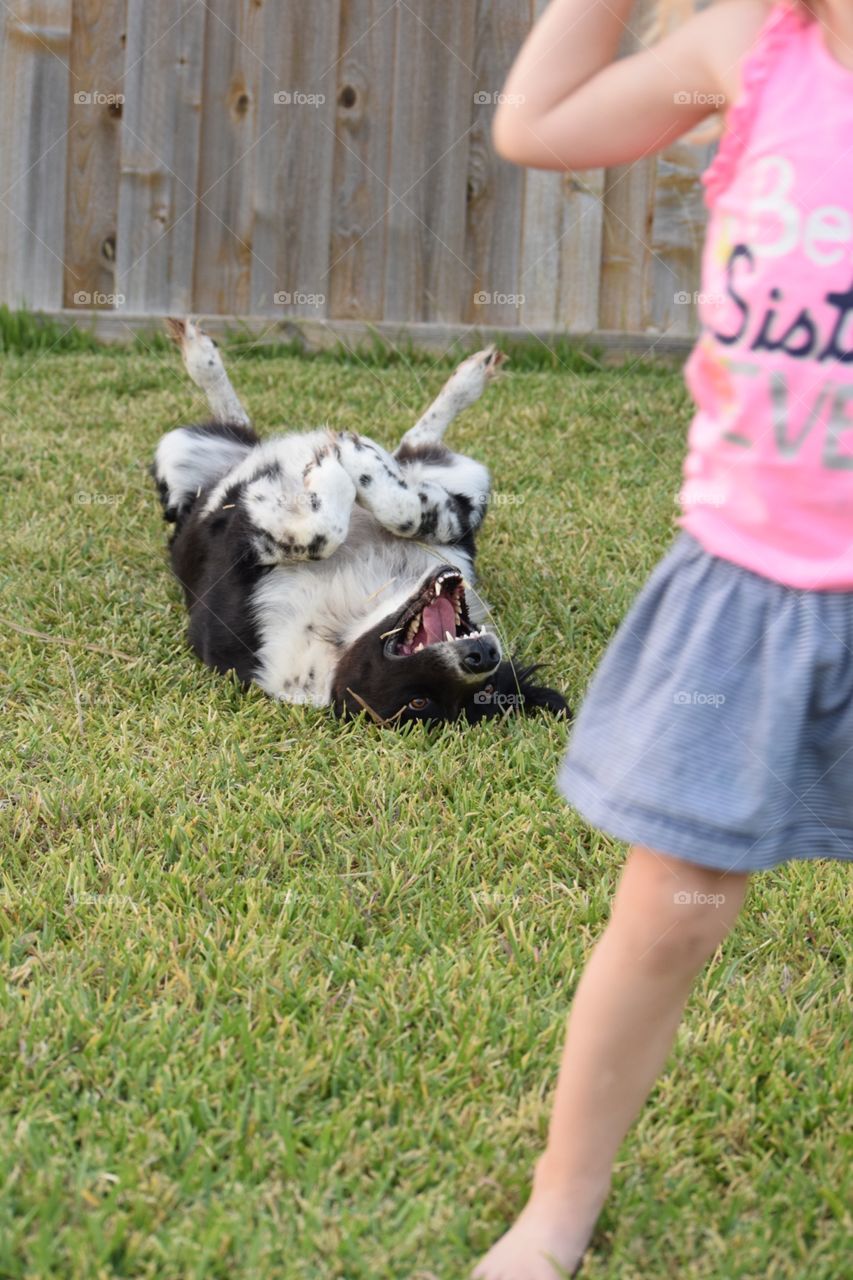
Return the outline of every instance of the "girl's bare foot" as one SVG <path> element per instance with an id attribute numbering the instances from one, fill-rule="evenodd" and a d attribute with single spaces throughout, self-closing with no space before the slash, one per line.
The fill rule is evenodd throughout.
<path id="1" fill-rule="evenodd" d="M 492 1248 L 474 1270 L 472 1280 L 564 1280 L 572 1275 L 579 1266 L 608 1191 L 607 1183 L 578 1185 L 571 1195 L 566 1189 L 534 1188 L 531 1198 L 514 1225 Z"/>

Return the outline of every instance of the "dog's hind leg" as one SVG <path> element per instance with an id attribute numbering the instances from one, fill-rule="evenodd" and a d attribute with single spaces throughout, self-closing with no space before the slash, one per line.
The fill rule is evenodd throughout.
<path id="1" fill-rule="evenodd" d="M 213 485 L 245 459 L 260 441 L 250 428 L 235 424 L 210 424 L 177 428 L 164 435 L 159 441 L 151 470 L 158 488 L 166 520 L 176 524 L 189 512 L 201 492 Z"/>
<path id="2" fill-rule="evenodd" d="M 396 452 L 396 457 L 418 446 L 441 442 L 445 432 L 455 417 L 478 400 L 488 384 L 495 379 L 507 356 L 491 346 L 470 356 L 458 366 L 424 414 L 404 435 Z"/>
<path id="3" fill-rule="evenodd" d="M 485 516 L 490 496 L 490 477 L 487 467 L 471 458 L 454 453 L 441 444 L 411 446 L 405 458 L 402 473 L 408 485 L 418 493 L 421 509 L 420 536 L 435 541 L 458 542 L 479 528 Z"/>
<path id="4" fill-rule="evenodd" d="M 453 453 L 442 444 L 443 435 L 454 418 L 477 400 L 496 375 L 506 357 L 493 346 L 471 355 L 457 367 L 427 411 L 404 436 L 393 457 L 374 443 L 345 432 L 338 439 L 342 463 L 355 483 L 358 503 L 370 511 L 385 528 L 399 536 L 427 538 L 440 542 L 456 543 L 481 524 L 490 492 L 487 468 L 468 458 Z"/>
<path id="5" fill-rule="evenodd" d="M 389 453 L 374 442 L 350 432 L 340 432 L 337 437 L 337 448 L 340 462 L 354 484 L 358 504 L 371 512 L 380 524 L 390 532 L 403 537 L 414 537 L 419 531 L 422 512 L 422 504 L 417 492 L 408 484 L 399 465 Z"/>
<path id="6" fill-rule="evenodd" d="M 490 478 L 487 468 L 470 458 L 453 452 L 442 443 L 444 433 L 457 415 L 475 403 L 498 374 L 506 356 L 491 346 L 470 356 L 458 366 L 431 405 L 418 421 L 403 437 L 393 456 L 406 483 L 418 493 L 421 506 L 421 518 L 418 530 L 419 536 L 439 541 L 459 542 L 478 529 L 485 515 L 490 493 Z"/>
<path id="7" fill-rule="evenodd" d="M 250 420 L 230 381 L 216 343 L 203 330 L 199 324 L 191 319 L 167 318 L 166 323 L 167 331 L 181 351 L 185 367 L 191 379 L 205 393 L 214 422 L 250 426 Z"/>
<path id="8" fill-rule="evenodd" d="M 489 492 L 489 473 L 483 465 L 469 458 L 454 454 L 439 443 L 410 446 L 410 460 L 400 460 L 400 451 L 393 457 L 375 443 L 350 433 L 340 433 L 337 442 L 341 463 L 355 484 L 357 502 L 372 513 L 388 531 L 405 538 L 424 538 L 445 543 L 455 543 L 479 526 L 485 513 Z"/>

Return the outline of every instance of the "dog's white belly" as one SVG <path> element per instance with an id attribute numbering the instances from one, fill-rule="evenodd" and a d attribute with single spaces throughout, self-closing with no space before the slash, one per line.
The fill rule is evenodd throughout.
<path id="1" fill-rule="evenodd" d="M 322 706 L 330 704 L 333 676 L 339 657 L 351 643 L 385 616 L 399 613 L 420 582 L 445 562 L 461 569 L 467 586 L 474 581 L 471 560 L 460 548 L 407 541 L 385 532 L 370 514 L 357 507 L 353 511 L 347 540 L 328 559 L 274 567 L 254 592 L 253 605 L 259 636 L 258 665 L 255 681 L 269 694 L 287 702 Z M 468 595 L 470 619 L 478 626 L 485 621 L 487 608 L 474 593 Z"/>

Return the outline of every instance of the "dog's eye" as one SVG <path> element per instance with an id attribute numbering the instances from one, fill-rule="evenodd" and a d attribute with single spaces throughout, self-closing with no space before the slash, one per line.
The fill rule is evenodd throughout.
<path id="1" fill-rule="evenodd" d="M 416 697 L 411 699 L 408 705 L 410 709 L 417 710 L 422 710 L 428 705 L 428 699 L 423 697 Z"/>

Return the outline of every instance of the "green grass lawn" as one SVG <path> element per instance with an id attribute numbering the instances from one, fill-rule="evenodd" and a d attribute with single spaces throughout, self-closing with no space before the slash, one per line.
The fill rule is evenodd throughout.
<path id="1" fill-rule="evenodd" d="M 0 916 L 4 981 L 0 1002 L 0 1276 L 328 1280 L 458 1280 L 520 1209 L 545 1129 L 567 1008 L 586 954 L 605 920 L 624 848 L 591 830 L 560 801 L 552 783 L 567 731 L 550 718 L 402 735 L 275 703 L 209 673 L 185 650 L 183 608 L 164 561 L 164 530 L 146 469 L 160 433 L 204 413 L 172 350 L 90 351 L 11 344 L 0 365 L 3 558 L 0 573 L 0 663 L 3 680 Z M 586 1279 L 838 1280 L 850 1270 L 850 1048 L 849 870 L 838 864 L 797 864 L 758 877 L 738 930 L 696 987 L 665 1078 L 621 1154 L 613 1192 L 581 1274 Z M 452 443 L 490 463 L 497 495 L 481 540 L 480 578 L 502 636 L 518 649 L 549 660 L 548 678 L 576 702 L 618 620 L 671 537 L 688 405 L 678 373 L 525 359 L 453 428 Z M 330 422 L 393 444 L 441 385 L 451 366 L 425 360 L 257 358 L 246 348 L 231 355 L 232 375 L 262 431 Z"/>

